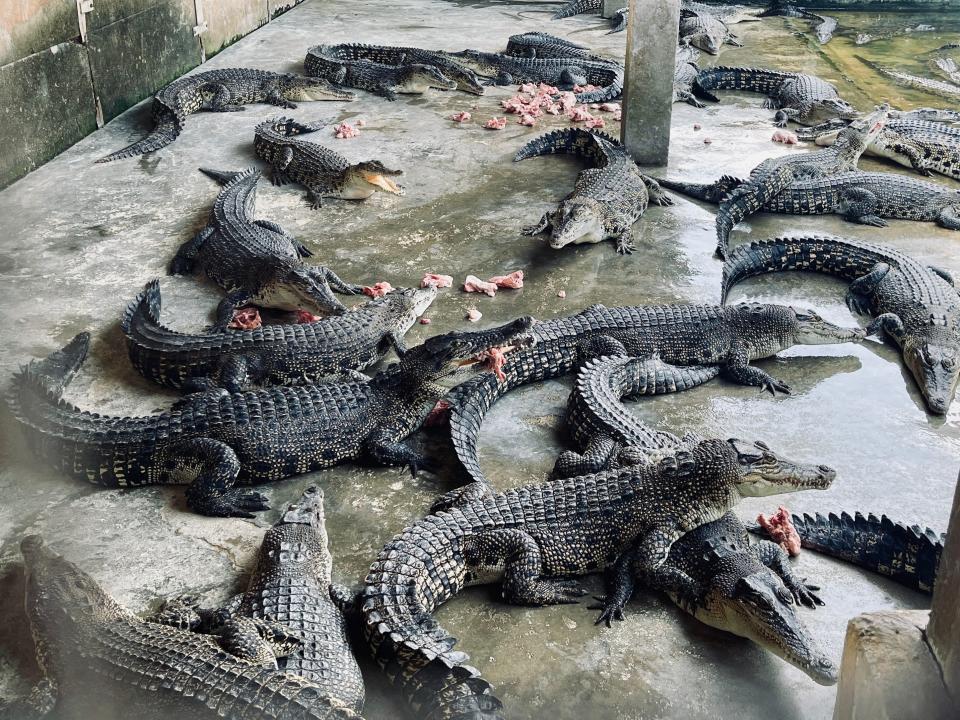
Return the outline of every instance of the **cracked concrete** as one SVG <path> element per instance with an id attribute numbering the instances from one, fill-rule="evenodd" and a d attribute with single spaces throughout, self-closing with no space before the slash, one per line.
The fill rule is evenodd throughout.
<path id="1" fill-rule="evenodd" d="M 650 208 L 634 229 L 638 252 L 619 258 L 609 243 L 558 252 L 518 232 L 567 194 L 581 165 L 573 158 L 544 157 L 513 164 L 510 157 L 524 141 L 567 120 L 551 119 L 532 129 L 509 122 L 499 133 L 479 127 L 513 90 L 495 87 L 482 97 L 442 92 L 390 102 L 363 93 L 355 103 L 305 103 L 292 114 L 304 121 L 366 119 L 361 136 L 340 142 L 325 128 L 313 137 L 355 160 L 374 158 L 405 170 L 406 197 L 378 195 L 363 204 L 331 201 L 315 212 L 304 203 L 300 187 L 260 185 L 257 215 L 280 222 L 347 280 L 415 284 L 424 270 L 485 277 L 523 267 L 527 285 L 491 299 L 447 289 L 427 313 L 433 323 L 410 331 L 409 342 L 465 325 L 464 311 L 479 307 L 486 327 L 528 313 L 545 319 L 596 303 L 717 302 L 721 266 L 713 257 L 713 209 L 680 198 L 674 207 Z M 253 164 L 252 127 L 278 110 L 257 104 L 238 114 L 195 114 L 178 142 L 151 156 L 99 166 L 93 160 L 132 141 L 149 127 L 149 106 L 142 103 L 0 194 L 5 241 L 0 249 L 0 375 L 6 381 L 19 364 L 52 351 L 82 329 L 93 332 L 92 356 L 68 392 L 68 399 L 101 413 L 142 414 L 170 406 L 176 396 L 148 384 L 129 367 L 117 318 L 146 280 L 161 276 L 166 324 L 191 331 L 207 324 L 220 292 L 204 279 L 167 277 L 164 269 L 178 246 L 202 226 L 218 188 L 195 168 L 239 169 Z M 274 509 L 253 521 L 208 519 L 185 512 L 182 487 L 113 491 L 87 486 L 48 469 L 29 454 L 20 432 L 4 411 L 0 449 L 0 617 L 0 696 L 23 693 L 38 676 L 23 617 L 18 541 L 27 532 L 41 532 L 53 547 L 91 572 L 117 599 L 138 612 L 187 591 L 219 603 L 243 586 L 263 530 L 312 481 L 324 487 L 336 580 L 357 586 L 383 542 L 422 514 L 436 495 L 461 481 L 438 430 L 415 438 L 446 461 L 442 473 L 411 480 L 404 469 L 348 466 L 263 487 Z M 593 627 L 594 613 L 583 605 L 540 609 L 508 607 L 487 587 L 468 591 L 440 610 L 439 618 L 493 684 L 512 718 L 828 718 L 835 693 L 749 643 L 697 624 L 659 595 L 641 592 L 613 631 Z M 795 388 L 793 396 L 774 399 L 722 381 L 632 406 L 639 415 L 662 429 L 764 439 L 788 456 L 835 466 L 841 475 L 830 491 L 743 503 L 745 519 L 783 502 L 796 511 L 871 511 L 944 529 L 960 456 L 960 404 L 945 418 L 929 417 L 896 349 L 870 341 L 863 345 L 799 348 L 759 364 Z M 296 71 L 311 43 L 348 41 L 495 50 L 514 32 L 545 28 L 609 54 L 623 55 L 623 35 L 606 35 L 606 22 L 586 16 L 549 24 L 552 3 L 406 0 L 385 6 L 371 0 L 307 2 L 216 56 L 204 69 L 237 65 Z M 706 111 L 675 105 L 669 176 L 696 180 L 746 172 L 766 156 L 805 151 L 771 143 L 772 125 L 759 97 L 729 93 Z M 840 38 L 821 48 L 807 41 L 805 24 L 778 18 L 737 26 L 743 49 L 724 48 L 718 63 L 765 64 L 823 74 L 861 109 L 886 96 L 902 107 L 935 103 L 935 99 L 877 84 L 846 61 L 855 49 L 850 33 L 877 24 L 871 15 L 842 14 Z M 567 379 L 521 389 L 497 404 L 485 423 L 480 452 L 489 477 L 502 488 L 541 480 L 563 446 L 562 413 L 570 385 Z M 797 561 L 799 573 L 822 586 L 826 607 L 802 615 L 828 651 L 839 660 L 847 619 L 863 611 L 927 607 L 930 602 L 885 580 L 807 551 Z M 887 243 L 960 274 L 960 236 L 928 224 L 893 222 L 885 229 L 861 228 L 837 219 L 760 215 L 736 228 L 733 242 L 779 234 L 834 233 Z M 813 275 L 763 277 L 738 287 L 733 297 L 814 307 L 831 322 L 866 324 L 845 309 L 841 282 Z M 368 719 L 397 718 L 400 703 L 368 663 Z M 909 39 L 911 52 L 957 39 L 954 29 Z M 881 57 L 905 52 L 897 36 L 876 46 Z M 446 118 L 466 108 L 475 118 L 462 126 Z M 913 26 L 929 18 L 910 15 L 902 22 Z M 864 168 L 900 170 L 868 160 Z"/>

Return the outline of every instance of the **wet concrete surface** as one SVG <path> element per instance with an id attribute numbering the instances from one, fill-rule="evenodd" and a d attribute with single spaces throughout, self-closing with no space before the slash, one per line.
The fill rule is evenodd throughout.
<path id="1" fill-rule="evenodd" d="M 260 185 L 257 216 L 278 221 L 315 251 L 315 257 L 352 282 L 414 284 L 424 271 L 485 277 L 523 268 L 526 287 L 489 298 L 446 289 L 427 314 L 433 324 L 413 327 L 407 342 L 470 325 L 462 317 L 471 306 L 482 310 L 481 328 L 527 313 L 546 319 L 591 305 L 718 301 L 721 264 L 713 258 L 713 209 L 678 197 L 674 207 L 651 207 L 634 229 L 638 250 L 629 257 L 616 256 L 612 243 L 554 251 L 519 232 L 568 193 L 581 166 L 574 158 L 546 157 L 511 163 L 516 148 L 542 131 L 569 124 L 560 117 L 526 129 L 510 116 L 503 132 L 480 128 L 512 91 L 496 87 L 482 97 L 438 92 L 391 102 L 362 93 L 355 103 L 305 103 L 291 114 L 302 120 L 366 120 L 360 137 L 336 141 L 328 128 L 312 137 L 355 160 L 374 158 L 405 170 L 406 197 L 378 195 L 364 203 L 329 201 L 317 212 L 305 205 L 300 187 Z M 161 276 L 164 322 L 180 330 L 197 330 L 209 321 L 220 291 L 206 280 L 164 274 L 175 249 L 202 227 L 218 188 L 195 168 L 240 169 L 254 164 L 252 127 L 278 110 L 256 104 L 242 113 L 192 115 L 180 140 L 152 156 L 98 166 L 91 161 L 131 141 L 149 128 L 149 107 L 143 103 L 0 194 L 5 241 L 0 249 L 0 373 L 6 380 L 21 363 L 55 350 L 81 329 L 93 332 L 92 355 L 66 395 L 83 408 L 111 414 L 144 414 L 168 407 L 176 397 L 145 382 L 130 368 L 117 318 L 146 280 Z M 222 601 L 243 585 L 264 528 L 312 481 L 324 486 L 337 581 L 358 585 L 383 542 L 423 514 L 434 496 L 464 481 L 438 430 L 413 438 L 446 461 L 440 474 L 411 479 L 405 469 L 347 466 L 266 486 L 273 508 L 253 521 L 209 519 L 186 512 L 181 487 L 102 491 L 51 471 L 29 454 L 19 429 L 3 412 L 0 527 L 0 697 L 25 693 L 38 674 L 22 612 L 22 574 L 17 543 L 26 532 L 41 532 L 54 548 L 89 571 L 124 605 L 141 612 L 181 593 L 201 594 L 207 605 Z M 465 592 L 437 614 L 497 690 L 510 718 L 830 718 L 834 692 L 747 642 L 697 624 L 660 595 L 640 592 L 615 629 L 596 628 L 586 605 L 533 609 L 505 606 L 490 587 Z M 636 403 L 634 411 L 659 428 L 762 439 L 787 456 L 837 467 L 840 476 L 830 491 L 743 502 L 744 519 L 783 503 L 795 511 L 870 511 L 944 530 L 960 461 L 960 403 L 946 419 L 930 417 L 895 348 L 870 340 L 865 344 L 798 348 L 758 364 L 794 387 L 794 395 L 774 398 L 719 380 L 690 392 Z M 546 28 L 613 56 L 623 53 L 623 35 L 607 35 L 604 21 L 586 16 L 550 24 L 551 3 L 410 1 L 391 3 L 388 23 L 382 2 L 308 2 L 218 55 L 203 68 L 239 65 L 295 71 L 310 44 L 349 41 L 454 49 L 500 50 L 513 32 Z M 772 126 L 758 96 L 729 93 L 707 111 L 675 104 L 669 176 L 706 181 L 724 173 L 743 174 L 767 156 L 808 150 L 771 143 Z M 520 389 L 497 404 L 484 426 L 480 453 L 488 476 L 501 488 L 540 481 L 564 445 L 562 414 L 570 379 Z M 876 576 L 808 552 L 797 560 L 799 572 L 823 587 L 824 608 L 801 614 L 831 655 L 839 659 L 847 620 L 861 611 L 926 607 L 929 601 Z M 894 221 L 885 229 L 863 228 L 838 219 L 760 215 L 736 228 L 732 242 L 801 233 L 832 233 L 886 243 L 960 274 L 960 235 L 926 224 Z M 799 24 L 777 18 L 736 27 L 745 48 L 724 48 L 718 61 L 802 69 L 832 79 L 864 110 L 873 104 L 831 61 L 827 49 L 812 46 Z M 736 289 L 730 300 L 760 300 L 814 308 L 833 323 L 866 325 L 843 305 L 844 284 L 822 276 L 791 274 L 751 280 Z M 401 704 L 373 667 L 367 665 L 368 719 L 398 718 Z M 471 110 L 474 120 L 459 126 L 446 118 L 457 110 Z M 862 167 L 900 172 L 897 167 L 865 160 Z M 936 98 L 909 98 L 914 104 L 936 104 Z"/>

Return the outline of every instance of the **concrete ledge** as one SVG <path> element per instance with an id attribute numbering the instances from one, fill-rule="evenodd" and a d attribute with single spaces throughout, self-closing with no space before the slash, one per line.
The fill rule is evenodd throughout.
<path id="1" fill-rule="evenodd" d="M 958 717 L 958 708 L 952 706 L 942 680 L 941 670 L 926 640 L 925 631 L 929 616 L 927 611 L 885 611 L 861 615 L 851 620 L 848 626 L 844 647 L 834 720 L 948 720 Z"/>

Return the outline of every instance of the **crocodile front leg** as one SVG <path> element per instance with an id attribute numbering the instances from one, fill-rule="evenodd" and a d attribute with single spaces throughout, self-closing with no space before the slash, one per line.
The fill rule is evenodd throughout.
<path id="1" fill-rule="evenodd" d="M 206 331 L 213 332 L 222 332 L 226 331 L 233 317 L 234 313 L 238 308 L 250 303 L 252 296 L 248 291 L 240 290 L 229 294 L 219 302 L 216 312 L 216 318 L 214 324 L 208 327 Z"/>
<path id="2" fill-rule="evenodd" d="M 242 112 L 247 109 L 242 105 L 232 103 L 233 96 L 231 90 L 225 85 L 218 83 L 212 83 L 207 86 L 209 90 L 213 90 L 213 95 L 208 104 L 208 110 L 212 112 Z"/>
<path id="3" fill-rule="evenodd" d="M 290 164 L 294 158 L 294 149 L 288 146 L 284 146 L 280 151 L 276 153 L 270 162 L 271 168 L 271 183 L 275 186 L 281 186 L 292 181 L 286 172 Z"/>
<path id="4" fill-rule="evenodd" d="M 362 286 L 346 282 L 339 277 L 334 271 L 325 266 L 315 266 L 310 269 L 312 275 L 320 279 L 334 291 L 342 294 L 351 295 L 362 294 Z"/>
<path id="5" fill-rule="evenodd" d="M 475 501 L 494 496 L 496 492 L 488 483 L 480 481 L 474 481 L 462 487 L 443 494 L 433 502 L 430 508 L 431 514 L 468 504 Z"/>
<path id="6" fill-rule="evenodd" d="M 598 435 L 591 438 L 583 454 L 572 451 L 565 451 L 561 453 L 556 462 L 551 477 L 556 478 L 567 478 L 596 473 L 607 467 L 618 446 L 616 442 L 612 437 L 605 435 Z"/>
<path id="7" fill-rule="evenodd" d="M 595 626 L 604 622 L 608 628 L 612 626 L 612 620 L 621 621 L 625 619 L 623 609 L 633 596 L 635 583 L 632 567 L 637 550 L 636 544 L 622 552 L 613 565 L 608 568 L 605 578 L 606 595 L 595 597 L 598 602 L 587 607 L 602 611 L 595 622 Z"/>
<path id="8" fill-rule="evenodd" d="M 505 568 L 501 594 L 506 602 L 518 605 L 538 606 L 575 603 L 586 594 L 576 581 L 546 578 L 542 576 L 543 568 L 540 548 L 532 536 L 520 529 L 511 528 L 486 531 L 468 540 L 464 549 L 464 556 L 468 566 L 479 568 L 496 568 L 501 565 Z"/>
<path id="9" fill-rule="evenodd" d="M 762 390 L 769 390 L 774 397 L 778 391 L 788 394 L 792 391 L 790 386 L 785 383 L 774 378 L 763 370 L 749 365 L 749 359 L 745 351 L 735 351 L 721 368 L 721 375 L 739 384 L 758 387 Z"/>
<path id="10" fill-rule="evenodd" d="M 804 579 L 796 575 L 790 565 L 789 557 L 784 549 L 777 544 L 766 540 L 762 540 L 750 546 L 750 550 L 759 561 L 776 573 L 780 577 L 790 594 L 790 597 L 781 598 L 786 602 L 793 600 L 811 609 L 825 604 L 816 593 L 819 587 L 807 584 Z"/>
<path id="11" fill-rule="evenodd" d="M 542 214 L 543 215 L 537 224 L 523 227 L 520 234 L 527 236 L 533 236 L 550 230 L 551 227 L 550 212 Z"/>
<path id="12" fill-rule="evenodd" d="M 167 464 L 171 471 L 176 470 L 179 461 L 200 461 L 200 470 L 196 478 L 186 489 L 187 504 L 190 509 L 201 514 L 217 517 L 237 517 L 254 518 L 252 512 L 269 509 L 266 497 L 257 491 L 236 489 L 234 485 L 240 470 L 240 463 L 235 451 L 224 443 L 210 438 L 194 438 L 178 444 L 170 449 Z"/>
<path id="13" fill-rule="evenodd" d="M 364 452 L 376 461 L 384 465 L 397 466 L 407 465 L 412 476 L 416 477 L 419 471 L 435 472 L 436 468 L 435 463 L 422 455 L 406 444 L 393 439 L 394 435 L 388 430 L 384 430 L 368 438 L 364 445 Z"/>
<path id="14" fill-rule="evenodd" d="M 937 224 L 946 229 L 955 230 L 960 230 L 960 204 L 956 204 L 942 209 L 937 218 Z"/>
<path id="15" fill-rule="evenodd" d="M 206 226 L 193 238 L 181 245 L 171 263 L 169 269 L 169 274 L 174 275 L 185 275 L 193 273 L 196 259 L 203 245 L 209 237 L 213 234 L 214 230 L 213 226 Z"/>
<path id="16" fill-rule="evenodd" d="M 265 220 L 254 220 L 255 224 L 271 232 L 273 232 L 285 238 L 293 247 L 299 257 L 303 258 L 312 256 L 313 252 L 276 222 Z"/>
<path id="17" fill-rule="evenodd" d="M 716 253 L 721 258 L 725 257 L 731 231 L 737 224 L 748 216 L 758 211 L 769 200 L 781 192 L 794 179 L 794 170 L 788 167 L 780 167 L 772 171 L 769 175 L 758 182 L 747 181 L 735 188 L 720 204 L 716 218 L 717 241 Z"/>
<path id="18" fill-rule="evenodd" d="M 924 176 L 932 176 L 933 172 L 925 155 L 919 148 L 909 144 L 898 143 L 894 143 L 889 146 L 889 150 L 893 153 L 905 156 L 909 161 L 914 171 Z"/>
<path id="19" fill-rule="evenodd" d="M 876 291 L 880 283 L 892 269 L 888 263 L 877 263 L 869 273 L 856 279 L 851 283 L 845 296 L 845 301 L 849 309 L 856 314 L 867 314 L 870 309 L 869 299 Z"/>
<path id="20" fill-rule="evenodd" d="M 616 250 L 618 254 L 625 255 L 632 254 L 636 248 L 632 238 L 632 231 L 628 228 L 616 238 Z"/>
<path id="21" fill-rule="evenodd" d="M 837 212 L 850 222 L 883 228 L 889 224 L 876 214 L 878 200 L 876 195 L 867 189 L 854 187 L 842 192 L 840 202 L 837 207 Z"/>
<path id="22" fill-rule="evenodd" d="M 875 334 L 882 332 L 895 341 L 901 347 L 906 333 L 905 327 L 899 316 L 894 313 L 884 313 L 874 319 L 868 326 L 866 330 L 868 335 Z"/>
<path id="23" fill-rule="evenodd" d="M 670 206 L 674 204 L 673 199 L 668 195 L 664 191 L 657 181 L 644 175 L 643 174 L 642 179 L 646 187 L 649 196 L 650 202 L 660 206 Z"/>

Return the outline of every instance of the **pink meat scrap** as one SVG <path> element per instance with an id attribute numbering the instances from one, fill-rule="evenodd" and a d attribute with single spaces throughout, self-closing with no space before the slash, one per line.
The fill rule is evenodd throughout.
<path id="1" fill-rule="evenodd" d="M 800 555 L 801 545 L 801 540 L 793 524 L 790 513 L 785 507 L 780 506 L 775 514 L 768 518 L 761 513 L 757 518 L 757 522 L 767 533 L 772 541 L 778 544 L 792 556 Z"/>
<path id="2" fill-rule="evenodd" d="M 297 318 L 295 323 L 302 324 L 316 322 L 322 318 L 307 311 L 299 308 L 296 312 Z"/>
<path id="3" fill-rule="evenodd" d="M 366 286 L 362 287 L 362 293 L 372 298 L 377 298 L 382 297 L 393 289 L 392 285 L 388 282 L 376 282 L 373 286 Z"/>
<path id="4" fill-rule="evenodd" d="M 618 112 L 622 109 L 620 103 L 611 103 L 603 103 L 598 106 L 598 109 L 604 112 Z"/>
<path id="5" fill-rule="evenodd" d="M 424 421 L 424 427 L 438 427 L 447 425 L 449 423 L 451 404 L 446 400 L 442 399 L 437 402 Z"/>
<path id="6" fill-rule="evenodd" d="M 252 330 L 262 327 L 262 321 L 257 307 L 244 307 L 234 311 L 233 317 L 228 325 L 229 328 L 240 330 Z"/>
<path id="7" fill-rule="evenodd" d="M 536 125 L 536 115 L 529 114 L 523 113 L 518 120 L 518 124 L 531 127 Z"/>
<path id="8" fill-rule="evenodd" d="M 475 322 L 482 318 L 482 313 L 475 308 L 472 308 L 467 311 L 465 318 L 474 323 Z"/>
<path id="9" fill-rule="evenodd" d="M 775 142 L 792 145 L 798 144 L 799 139 L 796 133 L 788 130 L 778 129 L 773 134 L 771 140 Z"/>
<path id="10" fill-rule="evenodd" d="M 601 117 L 592 117 L 586 121 L 586 127 L 591 128 L 605 128 L 605 120 Z"/>
<path id="11" fill-rule="evenodd" d="M 590 92 L 598 89 L 598 87 L 594 85 L 590 84 L 584 85 L 574 85 L 573 92 L 576 93 Z"/>
<path id="12" fill-rule="evenodd" d="M 425 288 L 430 286 L 438 288 L 444 288 L 451 287 L 453 283 L 453 277 L 449 275 L 437 274 L 438 273 L 425 272 L 420 284 L 420 288 Z"/>
<path id="13" fill-rule="evenodd" d="M 505 128 L 506 124 L 506 117 L 501 118 L 493 117 L 484 123 L 483 127 L 487 129 L 497 130 L 501 130 Z"/>
<path id="14" fill-rule="evenodd" d="M 563 112 L 567 112 L 575 106 L 577 102 L 575 95 L 572 92 L 566 91 L 559 93 L 559 98 L 556 98 L 557 103 L 559 104 Z"/>
<path id="15" fill-rule="evenodd" d="M 468 275 L 465 279 L 463 286 L 464 291 L 471 293 L 484 293 L 491 297 L 496 296 L 497 285 L 492 282 L 486 282 L 473 275 Z"/>
<path id="16" fill-rule="evenodd" d="M 462 123 L 470 120 L 472 116 L 470 112 L 465 111 L 461 111 L 451 115 L 450 119 L 456 122 Z"/>
<path id="17" fill-rule="evenodd" d="M 593 117 L 585 106 L 576 106 L 567 111 L 566 116 L 573 122 L 581 122 L 593 119 Z"/>
<path id="18" fill-rule="evenodd" d="M 492 371 L 496 376 L 499 381 L 506 381 L 506 376 L 501 367 L 506 363 L 506 357 L 502 350 L 498 348 L 492 348 L 482 352 L 476 356 L 481 368 Z"/>
<path id="19" fill-rule="evenodd" d="M 361 132 L 355 127 L 350 125 L 349 123 L 344 122 L 334 126 L 334 134 L 337 139 L 343 139 L 352 138 L 358 136 Z"/>
<path id="20" fill-rule="evenodd" d="M 517 289 L 523 287 L 524 272 L 521 270 L 517 270 L 506 275 L 490 277 L 489 282 L 494 284 L 500 288 Z"/>

